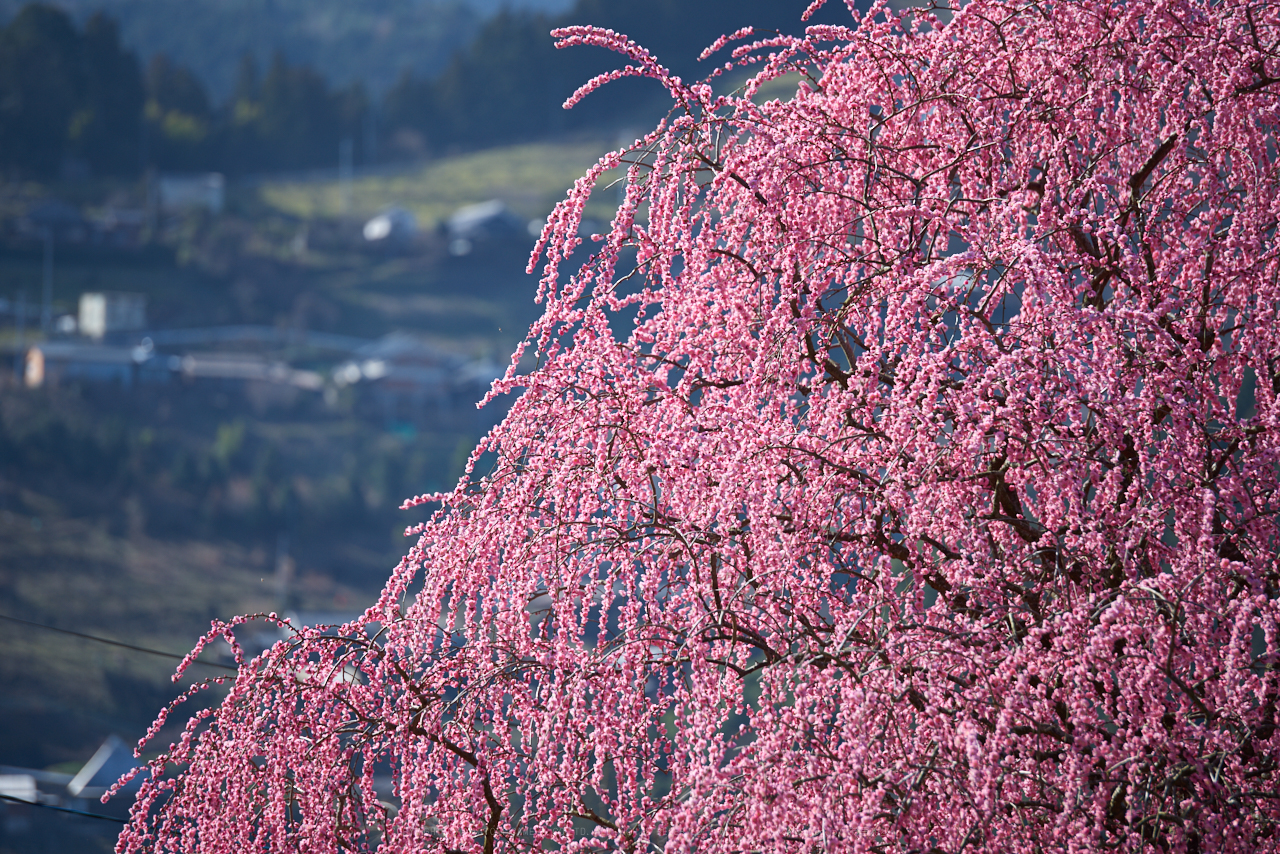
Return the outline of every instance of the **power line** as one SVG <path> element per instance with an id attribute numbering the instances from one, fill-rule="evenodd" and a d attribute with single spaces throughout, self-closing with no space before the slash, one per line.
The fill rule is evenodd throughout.
<path id="1" fill-rule="evenodd" d="M 51 626 L 1 614 L 0 619 L 37 628 L 73 636 L 84 639 L 131 650 L 181 661 L 185 656 L 135 645 L 74 631 Z M 237 667 L 230 665 L 196 659 L 193 663 L 237 672 Z"/>
<path id="2" fill-rule="evenodd" d="M 3 794 L 0 794 L 0 800 L 13 802 L 35 807 L 101 820 L 109 821 L 122 824 L 127 823 L 128 819 L 91 813 L 84 811 L 37 802 L 30 801 L 20 798 Z"/>

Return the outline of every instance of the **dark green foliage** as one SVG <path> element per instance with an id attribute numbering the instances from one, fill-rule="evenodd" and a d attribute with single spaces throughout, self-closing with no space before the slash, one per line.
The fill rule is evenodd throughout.
<path id="1" fill-rule="evenodd" d="M 359 83 L 339 92 L 331 92 L 323 78 L 311 68 L 289 65 L 281 54 L 276 54 L 261 84 L 257 111 L 251 127 L 261 143 L 258 168 L 295 168 L 299 166 L 328 165 L 336 161 L 339 141 L 342 136 L 354 136 L 367 109 L 367 99 Z"/>
<path id="2" fill-rule="evenodd" d="M 278 53 L 260 81 L 251 56 L 243 58 L 233 98 L 220 111 L 213 108 L 204 85 L 190 69 L 160 53 L 151 59 L 144 79 L 135 56 L 121 49 L 116 22 L 102 14 L 92 15 L 79 32 L 66 12 L 47 4 L 29 3 L 0 32 L 0 170 L 28 177 L 50 178 L 78 163 L 98 175 L 135 175 L 148 165 L 165 171 L 216 170 L 237 173 L 335 165 L 340 139 L 350 137 L 358 144 L 370 101 L 360 83 L 333 92 L 322 75 L 308 67 L 290 63 Z M 358 151 L 360 162 L 369 159 Z"/>
<path id="3" fill-rule="evenodd" d="M 648 125 L 671 105 L 668 97 L 657 82 L 627 79 L 610 84 L 606 94 L 590 97 L 568 114 L 562 108 L 563 101 L 582 83 L 625 62 L 621 57 L 599 49 L 580 47 L 558 52 L 549 33 L 554 27 L 588 23 L 626 33 L 685 79 L 701 78 L 711 71 L 716 60 L 699 64 L 697 57 L 705 47 L 722 34 L 751 24 L 759 33 L 800 31 L 804 0 L 701 0 L 697 3 L 660 0 L 639 4 L 614 0 L 579 0 L 571 10 L 554 18 L 530 12 L 505 10 L 492 17 L 434 81 L 422 80 L 406 73 L 387 94 L 382 117 L 388 131 L 409 128 L 424 136 L 432 150 L 478 147 L 584 128 L 637 128 Z M 835 0 L 813 22 L 849 22 L 844 4 Z"/>
<path id="4" fill-rule="evenodd" d="M 80 33 L 65 12 L 39 2 L 24 6 L 0 33 L 0 168 L 38 177 L 52 176 L 74 159 L 96 174 L 135 174 L 145 165 L 165 171 L 219 170 L 230 174 L 337 167 L 340 141 L 351 139 L 355 164 L 369 164 L 386 155 L 471 149 L 590 128 L 620 130 L 648 125 L 670 105 L 665 92 L 652 80 L 621 80 L 566 114 L 561 105 L 578 85 L 624 61 L 596 47 L 557 51 L 549 32 L 558 25 L 593 24 L 627 33 L 685 78 L 703 77 L 713 66 L 695 57 L 722 32 L 750 24 L 760 32 L 798 30 L 805 0 L 656 0 L 642 4 L 608 0 L 582 0 L 560 16 L 502 8 L 447 60 L 442 33 L 471 33 L 467 11 L 445 3 L 406 7 L 401 0 L 384 0 L 347 11 L 297 8 L 288 3 L 160 4 L 146 0 L 130 0 L 111 7 L 126 18 L 136 41 L 156 40 L 139 34 L 167 19 L 184 35 L 171 54 L 158 53 L 151 59 L 143 82 L 136 58 L 121 49 L 116 24 L 102 13 L 91 16 Z M 374 50 L 379 40 L 397 43 L 416 27 L 431 58 L 402 64 L 397 81 L 387 89 L 376 117 L 363 82 L 332 89 L 329 78 L 352 80 L 341 45 L 367 30 L 362 51 Z M 239 38 L 240 64 L 229 61 L 225 14 L 233 7 L 285 38 L 303 19 L 325 31 L 332 51 L 277 50 L 262 76 L 255 57 L 265 51 L 260 36 Z M 400 51 L 389 49 L 359 62 L 375 90 L 388 82 Z M 211 98 L 206 83 L 215 64 L 226 100 Z M 824 21 L 849 20 L 843 3 L 832 2 L 822 15 Z M 398 145 L 407 130 L 415 145 Z"/>
<path id="5" fill-rule="evenodd" d="M 24 7 L 0 32 L 0 168 L 38 177 L 54 176 L 74 157 L 99 174 L 122 175 L 137 172 L 141 162 L 139 145 L 143 102 L 143 88 L 136 58 L 122 49 L 114 22 L 102 15 L 93 15 L 79 33 L 66 13 L 49 5 L 33 4 Z"/>
<path id="6" fill-rule="evenodd" d="M 373 91 L 384 92 L 406 66 L 422 77 L 437 74 L 457 47 L 468 42 L 480 24 L 481 14 L 459 0 L 206 0 L 51 0 L 82 22 L 92 10 L 102 10 L 119 22 L 123 40 L 145 59 L 161 52 L 188 66 L 205 84 L 216 104 L 226 101 L 233 90 L 239 58 L 249 52 L 264 69 L 275 52 L 281 51 L 290 63 L 320 69 L 331 84 L 340 88 L 362 80 Z M 23 4 L 24 0 L 0 0 L 0 21 L 9 19 Z"/>
<path id="7" fill-rule="evenodd" d="M 147 120 L 148 162 L 172 170 L 194 170 L 207 166 L 211 155 L 210 134 L 213 128 L 214 117 L 206 92 L 198 79 L 186 68 L 173 62 L 165 54 L 157 54 L 148 65 L 146 84 L 148 96 L 146 112 Z"/>
<path id="8" fill-rule="evenodd" d="M 80 61 L 80 39 L 66 14 L 48 6 L 33 4 L 24 8 L 0 34 L 0 158 L 6 165 L 41 175 L 53 174 L 59 167 L 70 133 L 72 117 L 83 101 L 86 75 Z"/>
<path id="9" fill-rule="evenodd" d="M 311 68 L 289 64 L 282 54 L 277 54 L 261 80 L 251 55 L 243 57 L 232 98 L 221 110 L 211 110 L 205 89 L 191 71 L 158 54 L 148 69 L 148 132 L 151 143 L 151 163 L 165 171 L 215 169 L 234 174 L 331 166 L 337 162 L 340 139 L 358 140 L 369 102 L 362 87 L 357 84 L 334 93 L 323 78 Z"/>
<path id="10" fill-rule="evenodd" d="M 166 54 L 156 54 L 148 65 L 146 80 L 150 106 L 153 102 L 156 109 L 165 112 L 174 111 L 206 121 L 211 118 L 212 110 L 206 91 L 196 76 L 185 67 L 175 64 Z"/>
<path id="11" fill-rule="evenodd" d="M 139 146 L 143 92 L 136 58 L 121 48 L 115 23 L 100 14 L 90 18 L 83 32 L 77 32 L 67 14 L 50 6 L 30 3 L 0 33 L 0 167 L 39 177 L 53 176 L 72 158 L 78 158 L 98 174 L 121 175 L 136 172 L 141 162 Z"/>
<path id="12" fill-rule="evenodd" d="M 542 136 L 556 125 L 560 111 L 554 102 L 558 93 L 561 101 L 572 89 L 562 91 L 571 81 L 564 78 L 563 66 L 548 34 L 552 26 L 545 16 L 503 10 L 486 24 L 469 47 L 457 55 L 432 88 L 435 110 L 442 120 L 434 127 L 418 128 L 436 144 L 474 146 L 512 139 Z"/>
<path id="13" fill-rule="evenodd" d="M 86 71 L 82 111 L 73 117 L 69 135 L 70 146 L 97 174 L 124 175 L 135 173 L 141 164 L 140 139 L 140 108 L 144 99 L 143 85 L 136 57 L 121 47 L 116 22 L 99 12 L 87 20 L 81 39 L 83 64 Z"/>
<path id="14" fill-rule="evenodd" d="M 403 496 L 452 487 L 465 460 L 454 449 L 471 447 L 477 435 L 463 426 L 443 426 L 435 432 L 398 436 L 373 423 L 303 410 L 264 418 L 218 410 L 204 402 L 208 392 L 162 392 L 180 406 L 160 424 L 154 420 L 155 392 L 72 387 L 50 395 L 0 390 L 0 509 L 30 514 L 22 496 L 25 490 L 58 497 L 64 516 L 112 519 L 116 528 L 127 528 L 127 505 L 133 501 L 148 536 L 169 540 L 228 540 L 270 548 L 281 530 L 296 534 L 295 550 L 312 566 L 358 586 L 369 580 L 336 559 L 346 544 L 358 543 L 385 562 L 394 562 L 403 543 L 397 533 L 416 518 L 397 509 Z"/>

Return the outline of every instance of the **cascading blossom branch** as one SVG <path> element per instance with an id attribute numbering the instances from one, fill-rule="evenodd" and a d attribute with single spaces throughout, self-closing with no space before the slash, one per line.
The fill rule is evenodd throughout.
<path id="1" fill-rule="evenodd" d="M 732 96 L 679 80 L 623 36 L 586 27 L 558 31 L 562 44 L 597 43 L 627 54 L 631 73 L 661 80 L 677 106 L 656 130 L 603 160 L 556 209 L 538 245 L 545 313 L 526 339 L 538 365 L 496 382 L 495 393 L 524 391 L 471 458 L 496 460 L 488 475 L 467 474 L 454 491 L 407 501 L 441 503 L 372 609 L 333 636 L 306 629 L 241 667 L 228 696 L 152 763 L 118 852 L 639 852 L 1280 851 L 1280 530 L 1280 256 L 1277 251 L 1280 6 L 1255 0 L 970 1 L 948 21 L 878 7 L 845 27 L 810 27 L 802 37 L 736 35 L 712 46 L 757 75 Z M 612 169 L 626 170 L 625 199 L 589 262 L 563 278 L 591 186 Z M 794 98 L 753 103 L 761 83 L 798 72 Z"/>

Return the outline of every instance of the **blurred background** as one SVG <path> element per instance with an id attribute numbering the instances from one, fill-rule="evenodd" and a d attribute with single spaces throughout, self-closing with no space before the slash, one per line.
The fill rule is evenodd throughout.
<path id="1" fill-rule="evenodd" d="M 642 133 L 670 108 L 663 89 L 651 81 L 621 80 L 567 113 L 560 104 L 581 82 L 622 62 L 599 48 L 556 51 L 548 32 L 557 25 L 591 23 L 628 33 L 688 80 L 711 70 L 695 58 L 717 36 L 745 25 L 797 32 L 806 0 L 68 0 L 51 4 L 0 0 L 0 852 L 109 851 L 130 798 L 98 804 L 103 788 L 134 763 L 130 751 L 160 708 L 178 694 L 168 675 L 213 619 L 274 610 L 307 624 L 344 621 L 368 605 L 407 546 L 403 531 L 427 514 L 397 509 L 406 496 L 453 487 L 475 442 L 501 417 L 509 401 L 475 409 L 536 313 L 533 278 L 523 272 L 534 237 L 566 188 L 607 150 Z M 587 211 L 586 231 L 603 230 L 619 194 L 602 186 Z M 259 621 L 238 632 L 250 655 L 280 637 L 275 627 Z M 208 650 L 190 675 L 202 679 L 227 672 L 230 648 Z M 832 1 L 822 20 L 848 21 L 843 3 Z M 154 744 L 167 746 L 177 732 L 170 726 Z M 787 83 L 761 97 L 787 96 Z"/>

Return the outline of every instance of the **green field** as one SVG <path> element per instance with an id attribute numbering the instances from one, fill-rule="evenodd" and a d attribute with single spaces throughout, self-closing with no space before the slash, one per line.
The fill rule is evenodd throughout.
<path id="1" fill-rule="evenodd" d="M 414 212 L 423 228 L 436 226 L 461 206 L 499 198 L 518 214 L 530 219 L 546 216 L 567 191 L 613 144 L 597 138 L 566 142 L 542 142 L 508 146 L 442 158 L 393 174 L 363 175 L 352 179 L 346 211 L 338 177 L 269 181 L 258 187 L 258 199 L 271 210 L 305 220 L 371 216 L 393 204 Z M 602 222 L 611 219 L 619 196 L 611 187 L 621 175 L 607 172 L 600 181 L 585 214 Z M 760 103 L 774 99 L 787 100 L 794 94 L 801 78 L 795 73 L 764 83 L 754 100 Z M 723 89 L 736 89 L 745 83 L 748 74 L 739 72 L 723 78 Z"/>
<path id="2" fill-rule="evenodd" d="M 527 218 L 545 217 L 567 189 L 609 149 L 603 141 L 583 141 L 568 143 L 536 143 L 499 148 L 439 159 L 399 174 L 359 176 L 352 180 L 348 216 L 368 217 L 393 204 L 414 212 L 423 228 L 434 226 L 463 205 L 501 198 L 513 211 Z M 267 182 L 259 190 L 261 200 L 271 209 L 303 219 L 336 218 L 343 215 L 342 193 L 336 175 L 330 179 Z"/>

